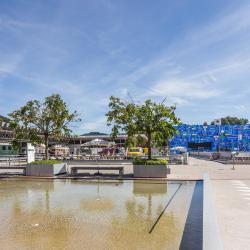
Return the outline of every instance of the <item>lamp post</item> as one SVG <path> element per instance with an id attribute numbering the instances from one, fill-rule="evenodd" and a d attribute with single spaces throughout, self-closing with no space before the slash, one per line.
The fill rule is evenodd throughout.
<path id="1" fill-rule="evenodd" d="M 235 170 L 235 157 L 238 153 L 236 151 L 232 151 L 231 153 L 233 161 L 233 166 L 232 170 Z"/>

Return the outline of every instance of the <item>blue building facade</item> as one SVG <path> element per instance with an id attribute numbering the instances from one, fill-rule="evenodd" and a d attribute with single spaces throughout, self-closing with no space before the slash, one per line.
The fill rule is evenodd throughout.
<path id="1" fill-rule="evenodd" d="M 189 125 L 183 124 L 176 127 L 179 133 L 170 141 L 170 148 L 178 146 L 186 147 L 190 151 L 220 151 L 243 151 L 250 152 L 250 124 L 244 125 L 210 125 L 206 126 L 200 125 Z"/>

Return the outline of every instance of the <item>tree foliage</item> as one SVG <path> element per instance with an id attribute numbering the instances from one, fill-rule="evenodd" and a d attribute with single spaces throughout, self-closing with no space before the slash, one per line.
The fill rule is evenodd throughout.
<path id="1" fill-rule="evenodd" d="M 117 136 L 120 131 L 125 132 L 128 136 L 128 140 L 132 140 L 133 137 L 140 135 L 146 135 L 146 144 L 148 148 L 148 158 L 151 159 L 151 147 L 161 147 L 166 144 L 167 138 L 171 138 L 177 131 L 174 126 L 179 124 L 180 120 L 176 117 L 175 113 L 176 107 L 172 106 L 169 107 L 162 103 L 159 104 L 150 100 L 146 100 L 143 104 L 137 104 L 129 102 L 124 101 L 117 97 L 111 96 L 109 104 L 110 111 L 106 114 L 107 118 L 107 124 L 112 127 L 111 133 L 113 137 Z"/>
<path id="2" fill-rule="evenodd" d="M 246 125 L 248 123 L 248 119 L 244 118 L 240 118 L 227 116 L 228 117 L 221 118 L 221 125 Z M 215 122 L 211 122 L 211 125 L 215 124 L 213 123 Z"/>
<path id="3" fill-rule="evenodd" d="M 0 129 L 8 130 L 9 129 L 9 125 L 10 119 L 9 119 L 6 117 L 0 115 Z"/>
<path id="4" fill-rule="evenodd" d="M 135 147 L 137 146 L 142 147 L 146 147 L 147 145 L 147 137 L 145 135 L 139 134 L 137 135 L 132 136 L 128 138 L 127 138 L 126 142 L 126 146 L 129 147 Z"/>
<path id="5" fill-rule="evenodd" d="M 64 135 L 69 135 L 71 131 L 69 127 L 69 123 L 79 120 L 77 112 L 70 113 L 70 112 L 65 102 L 64 102 L 59 94 L 53 94 L 53 95 L 46 97 L 43 102 L 36 100 L 28 101 L 24 106 L 17 110 L 9 114 L 9 116 L 11 119 L 10 125 L 13 130 L 14 134 L 14 138 L 12 142 L 13 146 L 17 146 L 21 140 L 25 140 L 29 141 L 34 145 L 43 143 L 45 146 L 45 158 L 48 159 L 48 144 L 50 138 L 59 139 Z"/>

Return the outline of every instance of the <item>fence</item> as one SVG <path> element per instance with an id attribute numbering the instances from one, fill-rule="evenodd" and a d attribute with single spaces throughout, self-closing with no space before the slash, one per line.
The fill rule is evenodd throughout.
<path id="1" fill-rule="evenodd" d="M 21 166 L 27 164 L 27 158 L 26 156 L 18 155 L 3 155 L 5 156 L 0 156 L 0 166 Z"/>

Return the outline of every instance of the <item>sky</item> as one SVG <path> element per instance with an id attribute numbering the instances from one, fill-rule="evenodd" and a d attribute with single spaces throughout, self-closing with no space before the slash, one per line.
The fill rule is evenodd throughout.
<path id="1" fill-rule="evenodd" d="M 79 134 L 91 131 L 108 132 L 105 115 L 108 110 L 109 97 L 113 95 L 140 103 L 149 98 L 158 102 L 166 98 L 166 105 L 176 104 L 178 117 L 185 123 L 198 124 L 228 115 L 242 117 L 250 119 L 250 2 L 241 0 L 211 0 L 207 1 L 193 0 L 122 0 L 15 0 L 0 0 L 0 115 L 5 115 L 34 99 L 42 100 L 53 93 L 59 93 L 68 104 L 71 110 L 78 110 L 83 121 L 72 125 L 74 133 Z"/>

